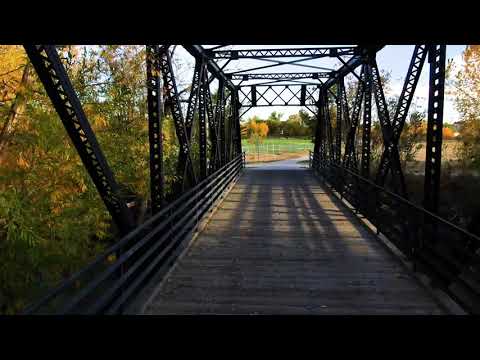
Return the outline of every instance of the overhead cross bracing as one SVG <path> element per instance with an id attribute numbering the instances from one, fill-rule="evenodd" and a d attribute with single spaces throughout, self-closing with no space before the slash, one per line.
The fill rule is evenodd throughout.
<path id="1" fill-rule="evenodd" d="M 216 46 L 205 46 L 203 54 L 238 90 L 241 112 L 241 116 L 253 107 L 274 106 L 303 106 L 316 116 L 316 105 L 321 88 L 336 96 L 328 89 L 338 77 L 351 72 L 356 76 L 355 70 L 367 52 L 372 51 L 377 51 L 383 47 L 368 48 L 361 46 L 283 46 L 274 48 L 270 46 L 261 47 L 257 46 L 252 47 L 236 45 L 220 45 Z"/>

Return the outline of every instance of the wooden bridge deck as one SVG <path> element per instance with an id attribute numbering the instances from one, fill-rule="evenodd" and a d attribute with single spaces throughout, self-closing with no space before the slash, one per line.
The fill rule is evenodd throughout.
<path id="1" fill-rule="evenodd" d="M 204 230 L 158 288 L 145 308 L 144 314 L 441 314 L 445 312 L 431 296 L 404 267 L 355 217 L 338 199 L 326 192 L 309 171 L 303 169 L 293 170 L 265 170 L 247 169 L 213 216 Z"/>

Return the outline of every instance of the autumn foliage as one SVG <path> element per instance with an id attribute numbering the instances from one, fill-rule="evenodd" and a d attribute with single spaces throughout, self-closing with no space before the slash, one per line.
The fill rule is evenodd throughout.
<path id="1" fill-rule="evenodd" d="M 468 45 L 463 54 L 464 66 L 458 73 L 453 83 L 456 107 L 460 114 L 460 131 L 462 143 L 458 154 L 463 163 L 467 166 L 480 169 L 480 45 Z"/>
<path id="2" fill-rule="evenodd" d="M 79 269 L 118 237 L 110 216 L 36 74 L 29 63 L 22 46 L 8 46 L 0 45 L 0 314 L 16 313 L 57 283 Z M 103 152 L 123 193 L 134 198 L 141 209 L 145 209 L 149 193 L 149 164 L 148 123 L 146 119 L 146 93 L 145 46 L 65 46 L 58 49 L 60 55 Z M 163 121 L 165 178 L 168 192 L 174 180 L 178 151 L 172 119 L 168 116 Z"/>
<path id="3" fill-rule="evenodd" d="M 262 139 L 266 137 L 268 133 L 269 129 L 267 124 L 263 123 L 257 123 L 253 118 L 247 125 L 247 133 L 250 139 Z"/>
<path id="4" fill-rule="evenodd" d="M 263 122 L 256 122 L 256 118 L 252 118 L 247 124 L 246 126 L 248 137 L 249 142 L 255 145 L 257 154 L 257 158 L 259 158 L 259 146 L 263 141 L 263 140 L 267 135 L 269 131 L 268 125 Z"/>
<path id="5" fill-rule="evenodd" d="M 454 139 L 454 132 L 451 128 L 447 127 L 443 127 L 442 134 L 443 135 L 443 139 L 448 140 Z"/>

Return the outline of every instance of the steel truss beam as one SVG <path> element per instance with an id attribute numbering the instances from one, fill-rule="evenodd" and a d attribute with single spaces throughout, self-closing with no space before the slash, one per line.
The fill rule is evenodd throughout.
<path id="1" fill-rule="evenodd" d="M 372 70 L 371 66 L 368 62 L 365 66 L 364 89 L 364 105 L 363 109 L 364 113 L 362 131 L 362 144 L 361 167 L 360 174 L 366 178 L 370 178 L 370 158 L 371 150 L 370 146 L 371 124 L 371 111 L 372 89 Z"/>
<path id="2" fill-rule="evenodd" d="M 229 95 L 229 101 L 227 109 L 226 107 L 227 112 L 226 121 L 227 138 L 226 151 L 226 162 L 228 163 L 232 158 L 234 151 L 235 131 L 236 127 L 234 126 L 235 114 L 234 96 L 232 92 Z"/>
<path id="3" fill-rule="evenodd" d="M 371 63 L 372 71 L 372 79 L 374 95 L 381 127 L 384 145 L 389 147 L 393 135 L 393 131 L 389 113 L 388 110 L 377 64 L 375 59 L 372 59 Z M 393 176 L 393 182 L 394 190 L 402 196 L 406 198 L 407 196 L 404 178 L 402 170 L 398 151 L 392 151 L 390 154 L 391 167 Z"/>
<path id="4" fill-rule="evenodd" d="M 252 49 L 230 50 L 207 51 L 209 56 L 216 59 L 231 59 L 233 60 L 245 58 L 270 58 L 283 57 L 281 58 L 290 57 L 332 57 L 352 55 L 356 55 L 357 47 L 319 47 L 317 48 L 297 48 L 275 49 Z"/>
<path id="5" fill-rule="evenodd" d="M 184 120 L 174 74 L 171 59 L 170 53 L 168 50 L 169 45 L 165 45 L 160 48 L 160 67 L 163 78 L 163 83 L 165 96 L 168 100 L 168 102 L 174 123 L 177 137 L 180 147 L 181 161 L 179 161 L 179 166 L 182 166 L 182 162 L 187 163 L 184 167 L 186 171 L 185 175 L 179 172 L 179 180 L 176 186 L 176 191 L 180 193 L 183 191 L 186 181 L 192 186 L 197 182 L 193 167 L 191 156 L 190 145 Z"/>
<path id="6" fill-rule="evenodd" d="M 332 78 L 336 76 L 334 71 L 329 72 L 310 72 L 288 73 L 274 73 L 242 74 L 226 74 L 227 78 L 234 80 L 241 80 L 245 81 L 252 80 L 284 80 L 307 79 Z"/>
<path id="7" fill-rule="evenodd" d="M 236 127 L 236 131 L 235 146 L 236 151 L 234 155 L 235 156 L 239 155 L 242 151 L 241 140 L 240 116 L 240 113 L 241 105 L 239 100 L 238 91 L 233 92 L 234 97 L 232 100 L 232 106 L 234 106 L 235 112 L 235 117 L 234 122 Z"/>
<path id="8" fill-rule="evenodd" d="M 446 45 L 429 45 L 429 55 L 430 71 L 427 130 L 426 153 L 424 188 L 424 208 L 433 212 L 437 212 L 438 208 L 440 182 L 441 160 L 443 121 L 444 94 L 446 49 Z"/>
<path id="9" fill-rule="evenodd" d="M 219 136 L 216 123 L 216 118 L 214 114 L 209 84 L 208 74 L 205 71 L 204 75 L 203 88 L 205 100 L 205 104 L 208 121 L 208 126 L 210 137 L 210 160 L 208 166 L 209 170 L 209 174 L 213 173 L 216 169 L 220 168 L 220 153 Z"/>
<path id="10" fill-rule="evenodd" d="M 229 121 L 227 128 L 225 127 L 226 115 L 226 105 L 227 97 L 225 93 L 228 88 L 232 99 L 229 110 L 234 110 L 231 108 L 233 101 L 233 94 L 237 92 L 237 88 L 225 74 L 223 70 L 225 63 L 221 69 L 216 62 L 209 56 L 210 52 L 197 45 L 184 45 L 184 47 L 197 61 L 203 61 L 206 65 L 207 69 L 213 74 L 203 82 L 204 94 L 201 95 L 204 99 L 207 112 L 211 142 L 211 157 L 209 167 L 211 173 L 231 159 L 231 152 L 229 149 L 232 143 L 231 137 L 233 136 L 232 127 L 233 121 L 238 121 L 237 127 L 240 128 L 239 117 L 234 117 L 233 113 L 229 114 L 233 120 Z M 212 107 L 209 85 L 215 76 L 219 81 L 219 95 L 217 99 L 215 114 Z M 239 146 L 241 150 L 241 142 Z"/>
<path id="11" fill-rule="evenodd" d="M 242 106 L 255 106 L 259 107 L 266 106 L 304 106 L 308 105 L 307 99 L 316 99 L 321 85 L 311 86 L 303 84 L 295 84 L 281 85 L 273 84 L 271 85 L 262 85 L 242 86 L 238 87 L 239 94 L 243 95 L 243 97 L 240 101 Z M 243 91 L 247 88 L 251 91 Z"/>
<path id="12" fill-rule="evenodd" d="M 205 80 L 204 72 L 207 71 L 205 64 L 202 59 L 197 59 L 195 65 L 190 94 L 185 121 L 185 125 L 188 141 L 192 142 L 192 131 L 195 125 L 196 118 L 198 118 L 199 128 L 199 141 L 200 173 L 200 178 L 206 177 L 206 125 L 205 102 L 205 94 L 202 85 Z M 179 166 L 178 169 L 181 173 L 185 173 L 186 169 L 186 154 L 180 153 L 178 162 Z"/>
<path id="13" fill-rule="evenodd" d="M 344 111 L 343 107 L 343 103 L 342 99 L 344 91 L 344 79 L 342 78 L 338 80 L 337 87 L 337 95 L 335 100 L 336 104 L 337 114 L 335 130 L 335 162 L 340 165 L 341 159 L 342 135 L 342 120 Z"/>
<path id="14" fill-rule="evenodd" d="M 191 134 L 195 115 L 197 112 L 200 93 L 200 80 L 203 76 L 204 67 L 201 60 L 197 60 L 195 65 L 192 82 L 191 84 L 190 97 L 189 96 L 187 111 L 185 119 L 185 126 L 187 134 L 188 140 L 191 141 Z"/>
<path id="15" fill-rule="evenodd" d="M 113 220 L 122 233 L 128 233 L 134 226 L 134 220 L 131 212 L 119 193 L 119 187 L 109 166 L 102 152 L 77 95 L 71 83 L 54 45 L 25 45 L 24 48 L 64 126 L 90 176 L 93 181 Z"/>
<path id="16" fill-rule="evenodd" d="M 216 107 L 215 120 L 217 128 L 217 134 L 219 134 L 219 140 L 218 138 L 219 143 L 220 155 L 220 166 L 224 166 L 222 165 L 225 164 L 225 84 L 223 81 L 219 81 L 219 86 Z"/>
<path id="17" fill-rule="evenodd" d="M 326 139 L 328 143 L 328 148 L 325 144 L 325 152 L 326 154 L 328 149 L 328 161 L 333 163 L 335 159 L 335 148 L 333 139 L 333 135 L 331 121 L 328 92 L 323 92 L 323 100 L 319 104 L 324 106 L 323 116 L 324 114 L 324 122 L 326 129 L 325 133 L 326 135 Z"/>
<path id="18" fill-rule="evenodd" d="M 202 61 L 199 80 L 199 96 L 198 100 L 199 106 L 198 105 L 199 123 L 199 141 L 200 181 L 206 178 L 208 174 L 207 153 L 207 119 L 208 115 L 207 104 L 207 96 L 210 96 L 209 92 L 206 91 L 205 86 L 209 88 L 208 79 L 208 73 L 206 64 Z"/>
<path id="19" fill-rule="evenodd" d="M 360 112 L 363 96 L 364 90 L 365 66 L 362 66 L 360 77 L 362 81 L 358 81 L 357 90 L 350 120 L 349 129 L 347 135 L 346 142 L 345 151 L 343 159 L 343 166 L 358 172 L 357 158 L 355 146 L 356 142 L 356 135 Z"/>
<path id="20" fill-rule="evenodd" d="M 324 107 L 321 102 L 324 100 L 324 97 L 320 91 L 319 97 L 318 104 L 316 127 L 315 133 L 314 150 L 314 154 L 318 155 L 321 161 L 323 161 L 323 149 L 324 127 Z"/>
<path id="21" fill-rule="evenodd" d="M 383 152 L 378 170 L 376 181 L 380 186 L 383 186 L 389 171 L 392 165 L 391 161 L 394 152 L 398 152 L 398 142 L 405 123 L 408 112 L 418 83 L 428 50 L 426 45 L 416 45 L 412 57 L 407 73 L 402 91 L 397 104 L 392 126 L 392 138 L 389 142 L 385 144 L 385 148 Z"/>
<path id="22" fill-rule="evenodd" d="M 152 215 L 160 211 L 164 204 L 164 181 L 163 158 L 162 120 L 163 116 L 163 101 L 161 87 L 161 71 L 159 61 L 160 54 L 158 45 L 146 45 L 147 91 L 148 120 L 149 128 L 149 141 L 150 163 L 150 180 L 152 211 Z"/>
<path id="23" fill-rule="evenodd" d="M 335 69 L 318 66 L 317 65 L 303 64 L 303 62 L 310 61 L 320 57 L 312 57 L 310 58 L 303 58 L 287 61 L 282 61 L 262 58 L 258 58 L 257 60 L 266 62 L 273 63 L 273 64 L 261 66 L 245 69 L 240 70 L 229 73 L 231 75 L 236 74 L 247 73 L 253 71 L 264 69 L 286 65 L 290 65 L 307 68 L 330 71 L 335 71 Z"/>
<path id="24" fill-rule="evenodd" d="M 348 60 L 346 64 L 341 67 L 340 69 L 336 70 L 337 79 L 330 79 L 325 82 L 323 86 L 328 89 L 335 84 L 338 78 L 344 77 L 350 73 L 354 70 L 359 66 L 363 64 L 365 56 L 376 53 L 382 49 L 384 45 L 374 46 L 369 47 L 359 46 L 357 51 L 358 51 L 357 55 L 353 56 L 352 58 Z"/>
<path id="25" fill-rule="evenodd" d="M 217 65 L 215 61 L 211 59 L 208 55 L 208 51 L 201 46 L 197 45 L 182 45 L 196 60 L 202 59 L 206 62 L 208 70 L 219 80 L 224 81 L 226 86 L 232 91 L 235 91 L 235 86 L 225 75 L 221 68 Z"/>

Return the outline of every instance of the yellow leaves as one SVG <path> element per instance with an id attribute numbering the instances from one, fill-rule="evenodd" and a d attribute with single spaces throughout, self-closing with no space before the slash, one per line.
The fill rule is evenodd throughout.
<path id="1" fill-rule="evenodd" d="M 116 257 L 115 254 L 112 254 L 107 257 L 107 262 L 110 263 L 114 263 L 116 261 Z"/>
<path id="2" fill-rule="evenodd" d="M 443 127 L 442 131 L 443 139 L 453 139 L 454 137 L 454 132 L 451 128 L 445 127 Z"/>
<path id="3" fill-rule="evenodd" d="M 55 190 L 50 194 L 50 198 L 52 202 L 56 202 L 58 200 L 62 197 L 62 192 L 57 189 Z"/>
<path id="4" fill-rule="evenodd" d="M 14 45 L 0 45 L 0 84 L 1 82 L 0 91 L 0 100 L 5 101 L 12 98 L 20 82 L 23 71 L 23 67 L 26 63 L 26 55 L 22 46 Z"/>
<path id="5" fill-rule="evenodd" d="M 254 120 L 252 120 L 248 123 L 247 127 L 248 131 L 252 134 L 256 135 L 260 137 L 265 137 L 268 133 L 269 129 L 267 124 L 263 123 L 258 123 Z"/>
<path id="6" fill-rule="evenodd" d="M 83 193 L 84 192 L 88 189 L 87 188 L 86 184 L 82 182 L 79 187 L 80 191 L 81 192 Z"/>
<path id="7" fill-rule="evenodd" d="M 23 169 L 27 169 L 31 166 L 30 165 L 25 158 L 24 158 L 22 153 L 20 153 L 18 159 L 17 158 L 17 163 L 18 167 L 22 168 Z"/>
<path id="8" fill-rule="evenodd" d="M 96 116 L 94 116 L 94 126 L 96 130 L 102 130 L 107 129 L 109 125 L 107 120 L 104 116 L 98 115 Z"/>
<path id="9" fill-rule="evenodd" d="M 73 167 L 73 164 L 67 160 L 68 161 L 62 162 L 62 163 L 58 165 L 58 175 L 60 176 L 64 176 L 62 175 L 70 173 Z"/>
<path id="10" fill-rule="evenodd" d="M 265 137 L 267 136 L 269 129 L 267 124 L 263 122 L 259 123 L 256 122 L 255 119 L 251 119 L 247 125 L 247 131 L 250 137 L 249 141 L 252 143 L 254 142 L 258 143 L 259 142 Z"/>

